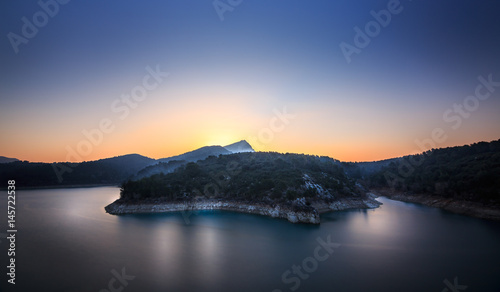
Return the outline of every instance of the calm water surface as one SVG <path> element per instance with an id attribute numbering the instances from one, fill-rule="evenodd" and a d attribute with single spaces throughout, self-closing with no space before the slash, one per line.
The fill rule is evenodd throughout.
<path id="1" fill-rule="evenodd" d="M 118 198 L 120 189 L 111 187 L 93 188 L 17 191 L 16 286 L 7 284 L 6 272 L 8 241 L 0 237 L 0 259 L 2 268 L 0 291 L 110 291 L 109 284 L 119 291 L 307 291 L 455 291 L 500 291 L 500 223 L 454 215 L 437 209 L 380 198 L 384 205 L 375 210 L 357 210 L 324 214 L 320 226 L 296 225 L 280 220 L 260 216 L 225 212 L 204 212 L 190 215 L 170 214 L 114 216 L 104 213 L 104 206 Z M 329 241 L 339 244 L 330 255 L 319 243 Z M 2 211 L 0 235 L 6 236 L 6 212 Z M 1 196 L 0 210 L 6 210 L 6 196 Z M 123 272 L 126 279 L 116 280 L 116 275 Z"/>

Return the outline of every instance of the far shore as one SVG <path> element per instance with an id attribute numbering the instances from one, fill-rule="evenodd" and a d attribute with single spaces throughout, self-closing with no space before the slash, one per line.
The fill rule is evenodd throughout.
<path id="1" fill-rule="evenodd" d="M 454 213 L 468 216 L 482 219 L 495 220 L 500 220 L 500 208 L 491 207 L 478 202 L 465 201 L 461 200 L 456 200 L 448 198 L 444 198 L 423 194 L 410 194 L 394 191 L 390 189 L 378 189 L 372 191 L 375 193 L 393 200 L 405 202 L 420 204 L 425 206 L 439 208 Z"/>

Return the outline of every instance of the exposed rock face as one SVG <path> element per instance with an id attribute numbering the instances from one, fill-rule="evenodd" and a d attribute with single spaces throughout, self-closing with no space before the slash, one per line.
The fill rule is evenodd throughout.
<path id="1" fill-rule="evenodd" d="M 262 215 L 269 216 L 275 218 L 283 218 L 293 223 L 307 223 L 320 224 L 319 214 L 316 210 L 306 211 L 294 211 L 288 208 L 284 208 L 280 206 L 270 207 L 272 206 L 245 204 L 246 203 L 226 202 L 208 200 L 199 202 L 154 203 L 147 202 L 136 204 L 115 202 L 105 207 L 106 212 L 116 215 L 124 214 L 147 213 L 177 212 L 184 211 L 213 210 L 223 210 Z"/>
<path id="2" fill-rule="evenodd" d="M 244 140 L 228 145 L 224 146 L 225 149 L 233 153 L 250 152 L 255 152 L 251 145 L 246 141 Z"/>
<path id="3" fill-rule="evenodd" d="M 342 199 L 329 205 L 325 203 L 312 204 L 312 206 L 299 211 L 295 210 L 289 206 L 283 206 L 279 205 L 273 206 L 257 204 L 251 204 L 240 202 L 228 202 L 213 200 L 204 200 L 195 202 L 191 201 L 170 203 L 159 200 L 144 201 L 139 203 L 123 202 L 118 200 L 105 207 L 106 212 L 114 215 L 146 213 L 180 212 L 185 211 L 210 210 L 223 210 L 254 214 L 263 215 L 275 218 L 282 218 L 294 223 L 301 223 L 320 224 L 320 213 L 350 209 L 367 208 L 376 208 L 381 204 L 368 195 L 368 199 Z"/>
<path id="4" fill-rule="evenodd" d="M 372 198 L 361 200 L 363 199 L 342 199 L 332 203 L 327 208 L 333 211 L 339 211 L 351 209 L 370 209 L 379 207 L 382 203 L 381 203 L 377 201 Z"/>
<path id="5" fill-rule="evenodd" d="M 175 160 L 179 161 L 196 162 L 196 161 L 205 159 L 210 156 L 215 156 L 231 154 L 233 153 L 221 146 L 206 146 L 180 155 L 179 155 L 161 159 L 157 161 L 167 163 Z"/>

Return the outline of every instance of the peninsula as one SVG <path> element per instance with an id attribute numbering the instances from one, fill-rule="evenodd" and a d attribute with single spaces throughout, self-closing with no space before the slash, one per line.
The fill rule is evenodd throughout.
<path id="1" fill-rule="evenodd" d="M 373 195 L 346 175 L 339 161 L 326 157 L 296 154 L 285 154 L 261 152 L 245 152 L 227 155 L 211 156 L 204 160 L 188 163 L 167 174 L 160 173 L 134 181 L 130 180 L 122 184 L 119 199 L 105 207 L 106 212 L 117 215 L 122 214 L 192 211 L 199 210 L 224 210 L 264 215 L 276 218 L 283 218 L 293 223 L 303 223 L 320 224 L 319 214 L 324 212 L 364 208 L 377 208 L 380 204 Z"/>

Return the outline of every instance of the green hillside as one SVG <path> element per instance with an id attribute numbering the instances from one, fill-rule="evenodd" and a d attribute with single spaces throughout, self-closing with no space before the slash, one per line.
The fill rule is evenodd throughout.
<path id="1" fill-rule="evenodd" d="M 309 200 L 313 200 L 319 197 L 332 201 L 345 196 L 362 196 L 352 179 L 348 178 L 336 161 L 330 158 L 305 155 L 256 152 L 258 153 L 241 153 L 229 155 L 213 156 L 197 163 L 189 163 L 170 174 L 158 174 L 136 181 L 129 181 L 123 184 L 121 190 L 121 199 L 128 200 L 151 198 L 165 198 L 173 201 L 194 199 L 198 197 L 205 197 L 235 200 L 244 200 L 248 202 L 285 202 L 304 197 Z"/>
<path id="2" fill-rule="evenodd" d="M 366 179 L 370 187 L 389 187 L 395 190 L 416 194 L 426 194 L 438 197 L 500 205 L 500 140 L 489 142 L 482 142 L 464 146 L 439 149 L 434 149 L 418 155 L 407 156 L 392 162 L 371 175 Z"/>

